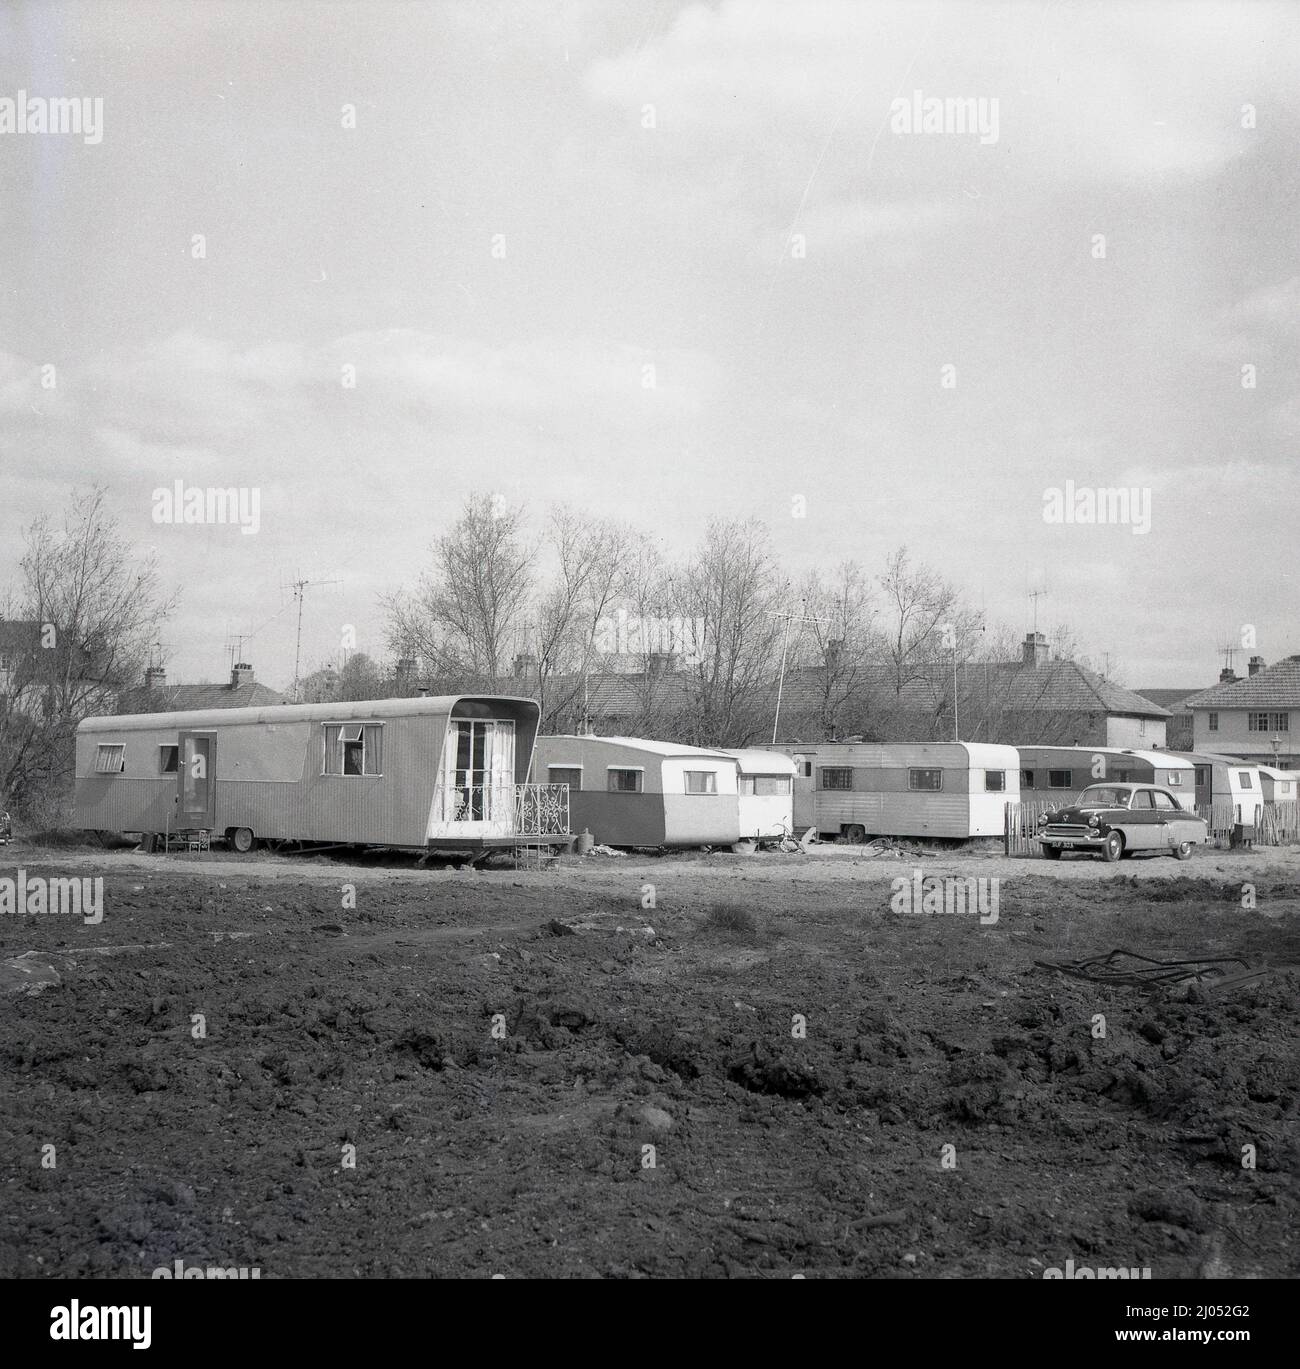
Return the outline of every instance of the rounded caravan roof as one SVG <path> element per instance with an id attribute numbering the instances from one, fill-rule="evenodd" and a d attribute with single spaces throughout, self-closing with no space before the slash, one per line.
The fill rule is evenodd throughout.
<path id="1" fill-rule="evenodd" d="M 724 754 L 737 761 L 741 774 L 772 774 L 777 773 L 793 775 L 798 767 L 792 757 L 784 753 L 760 748 L 727 749 Z"/>
<path id="2" fill-rule="evenodd" d="M 715 759 L 734 760 L 734 753 L 718 749 L 701 748 L 689 744 L 668 742 L 634 737 L 573 734 L 547 734 L 538 738 L 539 743 L 551 741 L 574 741 L 587 744 L 609 744 L 665 757 L 689 756 L 705 756 Z"/>
<path id="3" fill-rule="evenodd" d="M 1017 748 L 1008 744 L 967 742 L 965 743 L 950 743 L 950 745 L 960 745 L 965 749 L 972 765 L 992 768 L 1005 767 L 1020 770 L 1020 756 Z"/>
<path id="4" fill-rule="evenodd" d="M 380 721 L 391 718 L 437 715 L 454 716 L 461 704 L 482 705 L 510 704 L 531 711 L 531 720 L 536 722 L 540 712 L 537 700 L 516 696 L 459 695 L 453 696 L 398 698 L 326 703 L 265 705 L 256 707 L 101 716 L 86 718 L 78 725 L 77 734 L 156 729 L 200 729 L 251 723 Z M 474 716 L 472 709 L 464 716 Z"/>

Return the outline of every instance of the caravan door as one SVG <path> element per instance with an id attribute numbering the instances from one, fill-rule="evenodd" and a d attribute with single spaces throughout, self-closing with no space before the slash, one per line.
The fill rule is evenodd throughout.
<path id="1" fill-rule="evenodd" d="M 212 829 L 215 824 L 215 761 L 216 739 L 213 733 L 180 732 L 178 739 L 178 828 L 183 829 Z"/>
<path id="2" fill-rule="evenodd" d="M 515 723 L 509 720 L 455 720 L 450 721 L 443 751 L 443 769 L 429 828 L 429 837 L 463 837 L 508 836 L 514 829 L 514 791 Z"/>

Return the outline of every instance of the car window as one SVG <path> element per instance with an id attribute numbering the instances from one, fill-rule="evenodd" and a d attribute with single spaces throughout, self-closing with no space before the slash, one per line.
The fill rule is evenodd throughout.
<path id="1" fill-rule="evenodd" d="M 1130 791 L 1108 786 L 1093 786 L 1084 790 L 1078 801 L 1079 806 L 1092 807 L 1125 808 L 1129 806 Z"/>
<path id="2" fill-rule="evenodd" d="M 1168 794 L 1162 791 L 1155 791 L 1152 795 L 1156 809 L 1164 811 L 1175 810 L 1178 806 L 1172 797 Z"/>
<path id="3" fill-rule="evenodd" d="M 1139 790 L 1134 795 L 1133 807 L 1145 811 L 1154 808 L 1154 796 L 1152 792 L 1147 790 Z"/>

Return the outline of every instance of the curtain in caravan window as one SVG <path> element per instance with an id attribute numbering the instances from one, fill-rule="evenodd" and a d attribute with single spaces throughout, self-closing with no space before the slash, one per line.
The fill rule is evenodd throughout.
<path id="1" fill-rule="evenodd" d="M 324 767 L 324 774 L 342 775 L 342 755 L 341 728 L 337 725 L 326 725 L 324 729 L 325 746 Z"/>
<path id="2" fill-rule="evenodd" d="M 382 749 L 383 727 L 377 723 L 364 727 L 364 774 L 369 775 L 383 775 L 383 758 Z"/>

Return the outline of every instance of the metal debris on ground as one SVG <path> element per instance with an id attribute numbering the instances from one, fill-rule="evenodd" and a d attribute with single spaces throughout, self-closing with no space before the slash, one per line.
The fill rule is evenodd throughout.
<path id="1" fill-rule="evenodd" d="M 1206 991 L 1240 987 L 1260 980 L 1267 974 L 1266 970 L 1251 970 L 1246 961 L 1233 957 L 1221 957 L 1162 961 L 1122 948 L 1117 948 L 1104 955 L 1064 962 L 1034 961 L 1038 967 L 1097 984 L 1171 989 L 1195 986 Z"/>
<path id="2" fill-rule="evenodd" d="M 921 853 L 904 847 L 891 838 L 883 837 L 878 837 L 867 843 L 862 849 L 862 854 L 870 858 L 902 858 L 916 860 L 921 858 Z"/>
<path id="3" fill-rule="evenodd" d="M 594 844 L 585 854 L 589 856 L 593 855 L 611 857 L 620 857 L 624 855 L 623 852 L 604 844 Z"/>

